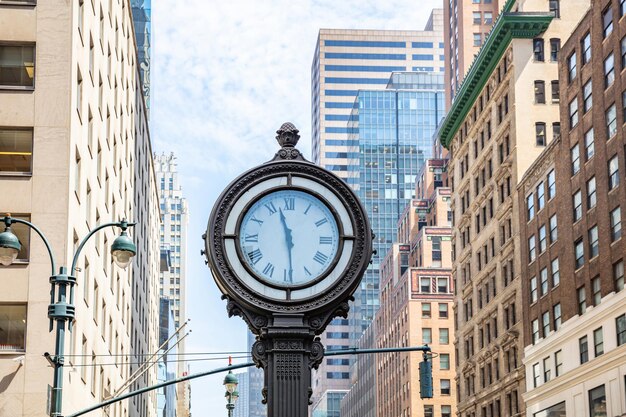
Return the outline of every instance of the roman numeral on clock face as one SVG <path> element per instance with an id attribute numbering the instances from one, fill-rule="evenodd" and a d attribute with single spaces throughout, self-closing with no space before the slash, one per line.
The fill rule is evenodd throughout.
<path id="1" fill-rule="evenodd" d="M 325 264 L 328 259 L 328 256 L 318 251 L 317 251 L 314 257 L 313 258 L 315 261 L 323 265 L 324 264 Z"/>
<path id="2" fill-rule="evenodd" d="M 286 211 L 295 209 L 295 198 L 285 198 L 284 201 L 285 204 L 284 209 Z"/>
<path id="3" fill-rule="evenodd" d="M 263 224 L 263 221 L 258 219 L 254 216 L 252 216 L 250 220 L 250 221 L 254 221 L 254 222 L 258 223 L 259 226 Z"/>
<path id="4" fill-rule="evenodd" d="M 265 207 L 269 210 L 269 214 L 271 215 L 275 213 L 277 210 L 273 202 L 268 202 L 270 203 L 265 204 Z"/>
<path id="5" fill-rule="evenodd" d="M 263 270 L 263 274 L 269 275 L 271 278 L 273 275 L 274 269 L 274 265 L 270 263 L 268 263 Z"/>
<path id="6" fill-rule="evenodd" d="M 253 243 L 258 242 L 258 234 L 254 234 L 250 235 L 246 234 L 244 238 L 245 242 L 249 242 Z"/>
<path id="7" fill-rule="evenodd" d="M 258 263 L 263 256 L 259 248 L 251 252 L 248 252 L 248 255 L 252 263 L 255 265 Z"/>
<path id="8" fill-rule="evenodd" d="M 322 219 L 316 222 L 315 223 L 316 226 L 319 227 L 324 224 L 328 222 L 329 221 L 325 218 Z"/>
<path id="9" fill-rule="evenodd" d="M 332 244 L 332 237 L 319 236 L 319 243 L 322 244 Z"/>

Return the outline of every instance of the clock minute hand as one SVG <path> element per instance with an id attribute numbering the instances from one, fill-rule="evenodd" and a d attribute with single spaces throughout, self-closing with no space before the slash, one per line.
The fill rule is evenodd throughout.
<path id="1" fill-rule="evenodd" d="M 291 229 L 287 228 L 286 219 L 281 209 L 279 209 L 281 223 L 282 223 L 285 234 L 286 245 L 288 251 L 289 273 L 289 282 L 293 284 L 293 278 L 292 257 L 292 248 L 294 247 Z"/>

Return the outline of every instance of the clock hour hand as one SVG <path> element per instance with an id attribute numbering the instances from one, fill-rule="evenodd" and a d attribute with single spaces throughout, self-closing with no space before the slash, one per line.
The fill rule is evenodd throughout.
<path id="1" fill-rule="evenodd" d="M 279 208 L 280 219 L 285 233 L 286 247 L 287 245 L 289 266 L 288 281 L 293 284 L 293 278 L 292 257 L 292 248 L 294 247 L 292 233 L 291 229 L 287 227 L 286 220 L 281 208 Z"/>

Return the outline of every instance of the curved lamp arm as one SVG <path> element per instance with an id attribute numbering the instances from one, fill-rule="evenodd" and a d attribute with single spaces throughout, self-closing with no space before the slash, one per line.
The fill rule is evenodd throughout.
<path id="1" fill-rule="evenodd" d="M 40 236 L 44 243 L 49 255 L 51 263 L 51 267 L 52 271 L 51 275 L 56 275 L 56 264 L 52 250 L 50 245 L 47 239 L 41 230 L 33 224 L 31 222 L 17 218 L 9 216 L 4 216 L 1 220 L 8 226 L 13 223 L 20 223 L 26 225 L 32 229 Z"/>
<path id="2" fill-rule="evenodd" d="M 76 265 L 79 256 L 83 248 L 89 239 L 97 232 L 105 228 L 110 227 L 120 227 L 124 232 L 128 227 L 132 227 L 137 223 L 129 223 L 125 220 L 118 222 L 111 222 L 100 225 L 93 229 L 82 241 L 78 247 L 74 255 L 69 273 L 69 274 L 73 276 Z"/>

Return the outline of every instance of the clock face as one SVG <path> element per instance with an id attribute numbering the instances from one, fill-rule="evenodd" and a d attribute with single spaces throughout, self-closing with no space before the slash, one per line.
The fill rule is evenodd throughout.
<path id="1" fill-rule="evenodd" d="M 269 193 L 253 203 L 243 217 L 239 231 L 239 247 L 244 261 L 257 276 L 276 284 L 288 286 L 305 284 L 322 276 L 328 271 L 336 257 L 339 246 L 339 229 L 335 218 L 325 203 L 313 195 L 306 192 L 293 190 L 280 190 Z"/>

